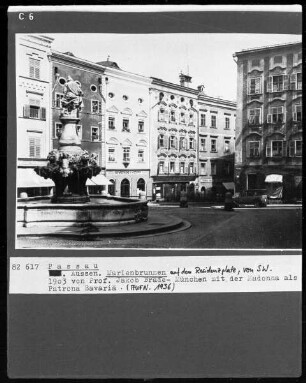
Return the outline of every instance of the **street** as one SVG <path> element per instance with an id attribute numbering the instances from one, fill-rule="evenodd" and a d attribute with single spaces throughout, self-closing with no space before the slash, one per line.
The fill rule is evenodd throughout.
<path id="1" fill-rule="evenodd" d="M 269 206 L 265 208 L 243 208 L 228 212 L 219 207 L 190 206 L 186 208 L 180 208 L 176 206 L 150 206 L 150 211 L 156 211 L 162 215 L 169 215 L 179 217 L 190 222 L 192 226 L 187 230 L 176 232 L 134 237 L 103 238 L 89 241 L 59 238 L 37 237 L 24 237 L 17 240 L 18 248 L 128 248 L 162 248 L 203 249 L 207 248 L 226 249 L 235 249 L 239 248 L 248 249 L 296 249 L 302 247 L 302 208 L 298 206 Z"/>

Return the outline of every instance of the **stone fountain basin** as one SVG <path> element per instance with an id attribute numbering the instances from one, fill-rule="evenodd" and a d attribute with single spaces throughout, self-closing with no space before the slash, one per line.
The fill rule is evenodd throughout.
<path id="1" fill-rule="evenodd" d="M 141 222 L 146 221 L 148 217 L 148 208 L 146 200 L 131 199 L 131 198 L 101 196 L 97 197 L 91 196 L 91 201 L 83 204 L 70 204 L 50 203 L 50 199 L 19 200 L 17 204 L 17 226 L 29 227 L 38 226 L 84 226 L 92 224 L 96 226 L 117 225 Z"/>

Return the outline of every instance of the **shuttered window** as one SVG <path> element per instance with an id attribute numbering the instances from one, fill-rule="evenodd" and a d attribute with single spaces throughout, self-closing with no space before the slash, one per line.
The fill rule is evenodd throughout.
<path id="1" fill-rule="evenodd" d="M 37 79 L 40 79 L 40 60 L 34 59 L 35 58 L 30 58 L 29 61 L 29 77 Z"/>
<path id="2" fill-rule="evenodd" d="M 34 158 L 40 158 L 41 156 L 41 138 L 32 136 L 33 137 L 29 137 L 29 157 Z"/>
<path id="3" fill-rule="evenodd" d="M 262 93 L 262 85 L 261 87 L 262 82 L 261 77 L 257 77 L 255 78 L 251 78 L 249 79 L 248 90 L 248 94 L 252 95 L 253 94 L 258 94 Z"/>

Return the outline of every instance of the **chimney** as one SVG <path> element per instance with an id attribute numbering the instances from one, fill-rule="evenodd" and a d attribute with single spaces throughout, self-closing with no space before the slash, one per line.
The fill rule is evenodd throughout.
<path id="1" fill-rule="evenodd" d="M 180 85 L 183 86 L 188 87 L 189 85 L 187 84 L 191 83 L 191 81 L 192 77 L 188 75 L 184 74 L 181 72 L 179 76 L 180 81 Z"/>

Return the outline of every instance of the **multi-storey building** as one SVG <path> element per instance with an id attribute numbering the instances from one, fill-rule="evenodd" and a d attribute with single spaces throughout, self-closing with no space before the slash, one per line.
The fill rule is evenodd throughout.
<path id="1" fill-rule="evenodd" d="M 199 144 L 198 148 L 199 158 L 199 165 L 198 176 L 199 190 L 208 198 L 214 199 L 218 194 L 223 196 L 225 189 L 234 191 L 234 162 L 235 140 L 235 129 L 236 103 L 218 98 L 212 98 L 200 92 L 198 101 L 199 121 Z"/>
<path id="2" fill-rule="evenodd" d="M 285 44 L 244 50 L 233 54 L 237 64 L 238 81 L 237 96 L 236 143 L 236 176 L 237 186 L 241 189 L 257 189 L 266 188 L 271 196 L 278 190 L 283 189 L 283 198 L 287 200 L 299 198 L 301 193 L 302 169 L 302 43 Z"/>
<path id="3" fill-rule="evenodd" d="M 98 156 L 98 165 L 102 167 L 102 123 L 103 119 L 102 110 L 103 97 L 102 90 L 102 81 L 103 69 L 100 65 L 75 57 L 71 52 L 62 53 L 52 50 L 51 60 L 52 64 L 52 96 L 52 118 L 50 122 L 51 129 L 51 136 L 53 143 L 53 148 L 58 149 L 58 140 L 61 134 L 62 124 L 60 120 L 61 108 L 61 100 L 63 96 L 64 86 L 69 75 L 80 84 L 83 92 L 83 104 L 79 115 L 80 121 L 77 127 L 77 133 L 81 140 L 82 148 L 90 153 L 96 153 Z M 106 171 L 104 166 L 102 170 Z"/>
<path id="4" fill-rule="evenodd" d="M 112 183 L 108 189 L 110 194 L 125 197 L 138 197 L 141 191 L 146 193 L 147 198 L 151 198 L 152 194 L 152 183 L 150 177 L 150 140 L 149 117 L 149 87 L 151 82 L 149 78 L 125 71 L 120 69 L 118 65 L 111 61 L 107 60 L 99 63 L 104 69 L 102 90 L 105 102 L 105 111 L 103 127 L 104 137 L 104 143 L 102 151 L 106 172 L 106 176 Z"/>
<path id="5" fill-rule="evenodd" d="M 16 37 L 16 90 L 17 122 L 17 164 L 18 168 L 17 175 L 17 196 L 26 195 L 31 196 L 49 194 L 51 187 L 55 184 L 50 180 L 45 180 L 37 175 L 34 171 L 34 167 L 46 165 L 47 161 L 46 158 L 51 148 L 50 131 L 49 127 L 51 115 L 50 94 L 50 50 L 53 39 L 45 36 L 27 35 L 20 35 Z"/>
<path id="6" fill-rule="evenodd" d="M 197 151 L 198 125 L 197 98 L 198 92 L 181 84 L 179 85 L 167 82 L 156 78 L 152 78 L 152 84 L 150 90 L 150 119 L 151 141 L 151 175 L 153 182 L 153 197 L 169 199 L 174 199 L 178 198 L 182 190 L 187 191 L 187 186 L 191 184 L 194 186 L 197 176 L 197 164 L 198 160 Z"/>

